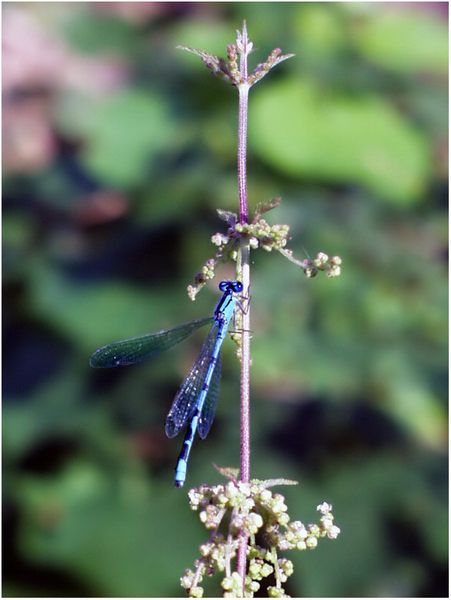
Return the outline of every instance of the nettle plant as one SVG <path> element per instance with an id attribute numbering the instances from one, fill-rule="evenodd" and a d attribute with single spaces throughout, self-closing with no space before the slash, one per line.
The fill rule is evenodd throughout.
<path id="1" fill-rule="evenodd" d="M 227 46 L 227 58 L 223 59 L 202 50 L 179 46 L 179 48 L 197 55 L 213 74 L 220 77 L 237 88 L 239 96 L 237 172 L 239 205 L 238 214 L 218 209 L 219 217 L 227 223 L 227 232 L 214 234 L 211 240 L 216 248 L 215 256 L 207 260 L 188 289 L 188 295 L 193 301 L 204 284 L 215 277 L 215 269 L 218 263 L 231 261 L 236 264 L 237 280 L 243 287 L 242 304 L 236 312 L 235 333 L 231 334 L 237 343 L 241 367 L 240 402 L 240 469 L 216 468 L 228 480 L 225 484 L 205 485 L 191 489 L 188 495 L 191 509 L 199 511 L 200 520 L 209 532 L 208 538 L 200 547 L 200 557 L 195 561 L 194 569 L 187 569 L 181 579 L 181 585 L 191 597 L 202 597 L 204 593 L 202 583 L 205 577 L 220 573 L 223 597 L 251 597 L 264 586 L 268 597 L 288 597 L 283 586 L 293 571 L 293 563 L 278 553 L 290 550 L 307 550 L 316 548 L 320 538 L 336 539 L 341 530 L 334 524 L 331 504 L 322 501 L 317 507 L 319 523 L 305 524 L 299 520 L 291 521 L 283 495 L 270 491 L 273 486 L 294 485 L 298 482 L 277 478 L 263 481 L 250 478 L 250 395 L 249 390 L 251 358 L 250 353 L 250 251 L 258 249 L 269 251 L 275 250 L 302 269 L 307 277 L 313 277 L 321 270 L 329 277 L 340 276 L 341 258 L 320 252 L 314 259 L 297 260 L 286 246 L 289 239 L 289 226 L 285 224 L 269 225 L 262 215 L 279 205 L 281 198 L 260 202 L 250 219 L 248 210 L 246 166 L 248 103 L 249 90 L 275 66 L 295 55 L 283 53 L 278 47 L 249 74 L 247 61 L 253 47 L 244 22 L 241 32 L 237 31 L 236 42 Z"/>
<path id="2" fill-rule="evenodd" d="M 176 464 L 174 482 L 179 489 L 185 483 L 189 457 L 196 433 L 203 439 L 207 436 L 214 418 L 221 369 L 220 350 L 231 321 L 235 315 L 235 332 L 232 336 L 237 343 L 241 369 L 240 398 L 240 469 L 218 468 L 219 472 L 229 480 L 226 484 L 193 488 L 188 494 L 192 510 L 199 510 L 200 519 L 210 533 L 208 539 L 200 548 L 200 558 L 196 560 L 194 570 L 187 570 L 181 579 L 181 583 L 191 597 L 203 597 L 202 579 L 217 573 L 221 574 L 224 597 L 251 597 L 264 586 L 269 597 L 287 597 L 283 585 L 294 570 L 292 562 L 277 553 L 293 549 L 303 550 L 315 548 L 321 537 L 335 539 L 341 530 L 334 524 L 331 505 L 324 501 L 316 507 L 321 515 L 318 524 L 304 524 L 300 521 L 291 521 L 283 495 L 272 492 L 270 488 L 281 485 L 295 485 L 294 481 L 278 478 L 263 481 L 250 479 L 250 295 L 250 251 L 262 248 L 267 251 L 275 250 L 302 269 L 309 278 L 322 271 L 332 278 L 340 274 L 341 259 L 337 256 L 331 257 L 320 251 L 314 259 L 297 260 L 286 246 L 289 238 L 289 225 L 269 225 L 262 216 L 281 202 L 279 198 L 257 204 L 253 217 L 249 218 L 247 198 L 246 152 L 248 102 L 249 90 L 275 66 L 294 55 L 283 55 L 280 49 L 273 50 L 265 62 L 258 65 L 249 76 L 247 68 L 247 59 L 252 47 L 244 24 L 236 39 L 227 49 L 227 61 L 200 50 L 181 47 L 199 56 L 213 73 L 222 77 L 235 86 L 239 91 L 238 146 L 238 182 L 239 214 L 220 210 L 219 215 L 228 225 L 227 231 L 211 236 L 216 251 L 188 287 L 188 295 L 193 300 L 207 281 L 213 279 L 218 262 L 232 261 L 236 266 L 236 281 L 220 281 L 219 288 L 223 294 L 215 309 L 213 317 L 198 319 L 169 329 L 111 343 L 96 350 L 90 358 L 91 367 L 106 368 L 127 366 L 155 356 L 173 347 L 200 327 L 210 324 L 211 328 L 196 360 L 176 395 L 166 420 L 166 435 L 172 438 L 186 428 L 185 438 Z"/>

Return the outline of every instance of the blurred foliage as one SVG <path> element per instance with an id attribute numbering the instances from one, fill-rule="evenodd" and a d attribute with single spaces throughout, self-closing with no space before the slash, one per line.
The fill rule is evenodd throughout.
<path id="1" fill-rule="evenodd" d="M 130 186 L 141 181 L 154 161 L 157 154 L 163 150 L 171 133 L 171 128 L 163 98 L 145 90 L 129 87 L 126 91 L 122 91 L 100 101 L 94 102 L 92 106 L 83 104 L 83 112 L 76 115 L 76 128 L 81 131 L 86 144 L 82 157 L 83 164 L 95 177 L 119 186 Z"/>
<path id="2" fill-rule="evenodd" d="M 426 140 L 415 132 L 410 125 L 402 120 L 388 102 L 360 93 L 356 98 L 330 92 L 325 95 L 323 89 L 311 82 L 302 83 L 300 79 L 281 83 L 260 94 L 253 112 L 252 126 L 255 133 L 253 140 L 254 150 L 271 164 L 290 175 L 303 173 L 305 177 L 315 177 L 332 182 L 347 182 L 360 184 L 388 199 L 411 202 L 422 193 L 430 170 L 430 164 Z"/>
<path id="3" fill-rule="evenodd" d="M 172 487 L 172 471 L 179 444 L 164 437 L 163 422 L 172 398 L 202 339 L 195 336 L 165 358 L 131 368 L 102 372 L 89 370 L 88 357 L 98 345 L 209 314 L 218 295 L 214 284 L 190 304 L 184 289 L 212 251 L 209 236 L 222 227 L 215 208 L 236 210 L 236 91 L 211 77 L 197 60 L 174 49 L 178 43 L 222 54 L 245 17 L 255 48 L 255 64 L 276 46 L 297 54 L 252 90 L 250 104 L 249 192 L 251 205 L 281 194 L 284 202 L 268 219 L 292 225 L 292 248 L 298 256 L 323 251 L 343 257 L 343 275 L 339 280 L 307 279 L 279 255 L 255 254 L 253 268 L 252 469 L 256 478 L 297 478 L 301 486 L 286 491 L 291 516 L 308 521 L 320 501 L 331 501 L 342 535 L 337 541 L 297 556 L 291 596 L 446 596 L 447 272 L 447 3 L 101 3 L 6 3 L 3 12 L 3 192 L 4 357 L 3 372 L 4 596 L 182 596 L 177 578 L 195 557 L 202 532 L 181 491 Z M 239 458 L 238 370 L 232 344 L 225 344 L 221 399 L 213 431 L 192 453 L 188 485 L 218 479 L 212 463 L 237 466 Z M 220 276 L 234 275 L 226 266 Z"/>

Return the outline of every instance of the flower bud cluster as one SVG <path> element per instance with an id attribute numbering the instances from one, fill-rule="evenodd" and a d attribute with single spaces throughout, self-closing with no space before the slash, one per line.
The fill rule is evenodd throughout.
<path id="1" fill-rule="evenodd" d="M 334 525 L 334 518 L 332 512 L 332 505 L 324 502 L 316 508 L 322 514 L 319 525 L 315 524 L 304 525 L 301 521 L 293 521 L 287 524 L 286 531 L 281 532 L 275 527 L 271 532 L 271 538 L 273 543 L 281 550 L 288 550 L 295 549 L 300 550 L 313 549 L 317 547 L 319 538 L 326 537 L 330 539 L 336 539 L 340 533 L 340 529 Z"/>
<path id="2" fill-rule="evenodd" d="M 270 53 L 265 62 L 258 64 L 252 73 L 244 79 L 239 67 L 238 61 L 246 60 L 253 48 L 253 44 L 248 37 L 246 26 L 244 23 L 242 31 L 237 31 L 236 43 L 227 45 L 227 59 L 220 58 L 205 51 L 184 46 L 177 46 L 177 48 L 187 51 L 199 57 L 213 74 L 221 77 L 236 87 L 243 86 L 250 87 L 256 83 L 261 79 L 273 68 L 280 63 L 295 55 L 293 54 L 282 55 L 281 48 L 276 48 Z"/>
<path id="3" fill-rule="evenodd" d="M 285 558 L 278 558 L 277 552 L 295 549 L 301 550 L 314 549 L 322 536 L 334 540 L 341 531 L 334 523 L 331 504 L 324 502 L 316 507 L 321 516 L 318 524 L 305 525 L 300 521 L 290 521 L 284 496 L 279 493 L 273 493 L 269 488 L 275 485 L 296 483 L 285 480 L 253 480 L 247 484 L 236 480 L 231 469 L 220 469 L 223 474 L 227 473 L 230 479 L 226 484 L 211 486 L 204 485 L 190 490 L 188 495 L 191 508 L 199 512 L 200 520 L 212 533 L 208 541 L 200 546 L 200 558 L 195 562 L 196 572 L 188 569 L 180 581 L 191 597 L 200 597 L 203 593 L 203 588 L 199 585 L 204 577 L 218 572 L 225 573 L 222 583 L 225 597 L 242 597 L 242 582 L 238 574 L 234 572 L 231 564 L 237 553 L 240 536 L 244 532 L 249 537 L 248 552 L 248 569 L 245 585 L 245 597 L 251 597 L 259 590 L 263 580 L 270 576 L 275 577 L 276 585 L 268 587 L 267 592 L 270 597 L 287 597 L 282 585 L 293 573 L 293 563 Z M 255 541 L 257 533 L 265 541 L 266 547 L 259 546 Z"/>
<path id="4" fill-rule="evenodd" d="M 224 597 L 237 598 L 242 597 L 242 581 L 241 577 L 238 572 L 234 572 L 229 576 L 224 578 L 221 583 L 222 588 L 225 590 Z"/>
<path id="5" fill-rule="evenodd" d="M 287 595 L 282 587 L 274 586 L 268 586 L 267 591 L 268 597 L 271 598 L 284 598 L 291 597 Z"/>
<path id="6" fill-rule="evenodd" d="M 248 78 L 248 84 L 251 86 L 259 81 L 273 68 L 278 64 L 294 56 L 294 54 L 290 54 L 282 55 L 282 51 L 280 48 L 276 48 L 270 53 L 265 62 L 258 64 L 251 75 Z"/>
<path id="7" fill-rule="evenodd" d="M 270 576 L 274 571 L 274 567 L 262 558 L 252 558 L 249 562 L 248 571 L 249 575 L 252 579 L 256 581 L 260 581 L 264 578 Z"/>
<path id="8" fill-rule="evenodd" d="M 236 47 L 232 43 L 228 48 L 228 61 L 216 56 L 202 50 L 184 46 L 177 46 L 177 48 L 194 54 L 199 57 L 212 74 L 220 77 L 234 85 L 241 83 L 241 78 L 236 61 Z M 234 46 L 234 50 L 230 47 Z"/>
<path id="9" fill-rule="evenodd" d="M 322 252 L 318 253 L 315 259 L 310 259 L 299 260 L 294 257 L 292 251 L 288 249 L 282 248 L 278 251 L 289 260 L 303 269 L 306 276 L 310 278 L 315 277 L 319 271 L 324 271 L 329 278 L 338 277 L 341 273 L 341 269 L 342 259 L 338 256 L 329 257 L 328 255 Z"/>
<path id="10" fill-rule="evenodd" d="M 231 260 L 236 262 L 241 238 L 247 239 L 251 248 L 256 249 L 260 247 L 267 251 L 280 250 L 286 246 L 289 233 L 289 225 L 270 225 L 262 217 L 256 222 L 239 224 L 236 214 L 225 211 L 218 211 L 219 215 L 227 222 L 229 226 L 226 234 L 219 232 L 215 233 L 210 239 L 217 250 L 214 257 L 207 260 L 200 271 L 195 275 L 194 284 L 187 287 L 188 296 L 193 301 L 202 287 L 210 280 L 214 278 L 216 265 L 221 261 Z"/>
<path id="11" fill-rule="evenodd" d="M 317 275 L 318 271 L 324 271 L 328 277 L 332 278 L 340 276 L 342 260 L 339 256 L 334 256 L 330 258 L 326 253 L 319 252 L 314 260 L 308 259 L 304 260 L 304 271 L 307 277 L 313 277 Z"/>
<path id="12" fill-rule="evenodd" d="M 236 223 L 232 236 L 237 234 L 241 237 L 248 237 L 250 245 L 252 249 L 256 249 L 260 247 L 267 251 L 278 250 L 285 247 L 288 240 L 289 226 L 284 224 L 269 225 L 265 219 L 261 218 L 255 223 Z"/>
<path id="13" fill-rule="evenodd" d="M 202 579 L 202 577 L 198 577 L 198 574 L 189 569 L 187 569 L 184 574 L 181 578 L 181 585 L 184 589 L 189 590 L 189 596 L 195 598 L 199 598 L 203 597 L 204 590 L 201 586 L 197 585 L 198 581 Z"/>
<path id="14" fill-rule="evenodd" d="M 204 264 L 200 272 L 197 273 L 194 278 L 194 285 L 188 285 L 187 288 L 188 297 L 193 301 L 194 301 L 197 294 L 204 285 L 210 280 L 214 278 L 216 265 L 220 257 L 216 256 L 216 257 L 208 259 Z"/>
<path id="15" fill-rule="evenodd" d="M 233 81 L 237 82 L 241 82 L 241 76 L 239 71 L 238 60 L 238 50 L 236 44 L 229 44 L 227 47 L 227 62 L 229 70 L 231 76 Z"/>
<path id="16" fill-rule="evenodd" d="M 294 567 L 293 562 L 285 558 L 281 558 L 283 559 L 278 559 L 278 564 L 280 576 L 281 581 L 284 582 L 292 575 L 294 571 Z"/>
<path id="17" fill-rule="evenodd" d="M 214 257 L 207 260 L 200 272 L 196 274 L 193 285 L 189 285 L 187 289 L 189 298 L 193 301 L 197 294 L 206 282 L 214 278 L 216 266 L 220 261 L 224 262 L 228 260 L 236 262 L 242 238 L 247 240 L 251 249 L 261 248 L 268 252 L 276 250 L 293 263 L 302 268 L 306 276 L 310 278 L 315 277 L 319 271 L 324 271 L 329 278 L 338 277 L 341 273 L 341 265 L 342 261 L 339 256 L 330 256 L 320 251 L 314 259 L 299 260 L 294 257 L 292 251 L 286 248 L 289 237 L 290 226 L 286 224 L 271 225 L 261 216 L 279 205 L 281 201 L 280 196 L 258 204 L 251 223 L 240 223 L 237 214 L 230 211 L 218 209 L 218 216 L 227 223 L 228 228 L 226 233 L 217 232 L 211 237 L 211 241 L 216 248 L 216 253 Z M 233 51 L 231 47 L 230 54 L 233 58 Z"/>
<path id="18" fill-rule="evenodd" d="M 260 247 L 267 251 L 278 250 L 285 247 L 289 238 L 289 225 L 283 224 L 269 225 L 265 219 L 261 218 L 251 223 L 240 223 L 235 221 L 228 229 L 227 234 L 217 233 L 212 236 L 211 241 L 218 248 L 218 252 L 223 253 L 227 250 L 236 249 L 238 241 L 243 238 L 248 239 L 251 249 L 256 249 Z M 225 215 L 225 211 L 222 211 Z"/>

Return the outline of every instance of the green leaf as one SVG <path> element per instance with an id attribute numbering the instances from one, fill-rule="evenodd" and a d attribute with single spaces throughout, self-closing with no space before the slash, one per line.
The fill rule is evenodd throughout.
<path id="1" fill-rule="evenodd" d="M 446 74 L 448 69 L 448 39 L 446 21 L 442 21 L 422 11 L 409 11 L 377 10 L 369 14 L 367 18 L 359 19 L 358 27 L 353 28 L 354 42 L 364 56 L 377 65 L 400 72 L 411 73 L 426 71 L 440 75 Z"/>
<path id="2" fill-rule="evenodd" d="M 141 466 L 132 460 L 124 461 L 121 470 L 106 469 L 104 464 L 81 458 L 65 464 L 65 469 L 53 478 L 22 477 L 16 488 L 20 496 L 23 514 L 19 533 L 22 551 L 28 559 L 40 564 L 66 570 L 86 586 L 91 586 L 100 596 L 141 597 L 152 595 L 159 597 L 173 597 L 178 589 L 178 578 L 186 565 L 196 536 L 196 522 L 193 518 L 181 520 L 176 517 L 184 500 L 172 487 L 165 484 L 159 487 L 152 485 L 146 480 Z M 176 542 L 182 527 L 184 532 L 184 540 Z"/>
<path id="3" fill-rule="evenodd" d="M 125 20 L 106 14 L 99 14 L 94 11 L 88 6 L 81 4 L 72 12 L 72 18 L 67 20 L 64 24 L 64 32 L 69 43 L 82 52 L 88 54 L 100 54 L 109 51 L 126 54 L 130 53 L 137 45 L 137 38 L 133 26 Z"/>
<path id="4" fill-rule="evenodd" d="M 296 33 L 295 42 L 299 42 L 303 51 L 318 57 L 331 56 L 341 51 L 346 42 L 346 37 L 345 30 L 343 26 L 344 21 L 341 17 L 341 5 L 314 3 L 298 3 L 294 19 L 294 25 Z M 304 54 L 300 54 L 301 59 Z"/>
<path id="5" fill-rule="evenodd" d="M 239 476 L 240 470 L 239 468 L 229 467 L 221 467 L 217 465 L 213 464 L 214 468 L 222 475 L 227 478 L 233 481 L 234 481 L 238 480 Z"/>
<path id="6" fill-rule="evenodd" d="M 84 118 L 84 122 L 79 125 L 86 136 L 87 143 L 82 155 L 83 162 L 94 174 L 112 184 L 122 186 L 129 186 L 137 183 L 147 176 L 153 161 L 166 144 L 167 139 L 172 133 L 172 127 L 163 101 L 156 94 L 137 89 L 130 88 L 101 101 L 96 102 L 91 106 L 86 106 L 87 113 Z"/>
<path id="7" fill-rule="evenodd" d="M 252 134 L 250 138 L 256 152 L 267 162 L 284 173 L 301 179 L 310 178 L 332 183 L 360 184 L 390 200 L 400 203 L 407 203 L 419 198 L 424 191 L 430 174 L 430 162 L 429 149 L 423 136 L 386 101 L 373 95 L 365 94 L 352 96 L 324 90 L 310 81 L 291 80 L 265 88 L 255 99 L 252 106 L 250 127 Z"/>
<path id="8" fill-rule="evenodd" d="M 276 197 L 269 200 L 265 200 L 258 203 L 255 209 L 253 219 L 253 223 L 256 223 L 261 218 L 263 214 L 272 210 L 280 205 L 282 201 L 282 197 Z"/>
<path id="9" fill-rule="evenodd" d="M 165 318 L 171 310 L 171 302 L 167 295 L 163 301 L 161 295 L 138 289 L 123 283 L 107 282 L 84 288 L 63 276 L 58 271 L 46 268 L 35 262 L 30 279 L 31 309 L 34 314 L 51 322 L 67 335 L 85 351 L 92 352 L 98 346 L 120 339 L 142 334 L 171 324 Z M 150 322 L 153 318 L 153 328 Z"/>

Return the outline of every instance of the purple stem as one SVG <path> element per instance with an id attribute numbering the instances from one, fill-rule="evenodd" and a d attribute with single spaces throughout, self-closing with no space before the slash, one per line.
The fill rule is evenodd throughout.
<path id="1" fill-rule="evenodd" d="M 248 223 L 247 189 L 246 159 L 247 157 L 247 128 L 248 106 L 248 97 L 249 89 L 247 85 L 243 85 L 239 87 L 239 113 L 238 136 L 238 151 L 237 155 L 238 177 L 239 206 L 240 212 L 240 223 Z"/>
<path id="2" fill-rule="evenodd" d="M 250 479 L 250 310 L 249 305 L 243 315 L 243 319 L 240 395 L 240 480 L 247 484 Z M 248 94 L 250 89 L 247 83 L 247 69 L 248 41 L 246 27 L 244 22 L 242 33 L 242 52 L 240 52 L 240 74 L 244 83 L 239 86 L 239 109 L 237 162 L 238 166 L 238 184 L 240 219 L 241 223 L 248 223 L 247 182 L 246 163 L 247 145 Z M 250 251 L 248 241 L 243 239 L 240 250 L 241 278 L 245 294 L 249 296 L 250 282 L 250 262 L 249 257 Z M 240 543 L 237 554 L 237 570 L 243 583 L 243 597 L 245 584 L 248 537 L 245 531 L 240 531 Z"/>

